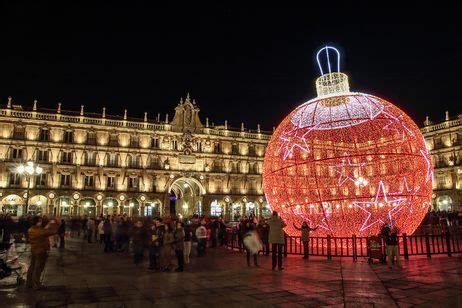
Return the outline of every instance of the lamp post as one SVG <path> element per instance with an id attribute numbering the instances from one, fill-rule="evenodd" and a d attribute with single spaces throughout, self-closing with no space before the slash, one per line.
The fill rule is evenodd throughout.
<path id="1" fill-rule="evenodd" d="M 33 176 L 42 174 L 43 170 L 39 165 L 31 161 L 29 161 L 25 163 L 27 164 L 20 164 L 16 169 L 17 173 L 21 175 L 25 175 L 27 180 L 26 200 L 25 205 L 25 214 L 29 213 L 28 212 L 29 192 L 31 179 Z"/>

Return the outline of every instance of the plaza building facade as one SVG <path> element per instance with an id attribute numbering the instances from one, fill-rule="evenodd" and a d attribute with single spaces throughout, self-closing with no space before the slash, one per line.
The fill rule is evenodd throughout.
<path id="1" fill-rule="evenodd" d="M 462 114 L 451 120 L 448 112 L 446 112 L 445 121 L 434 123 L 427 117 L 422 130 L 428 149 L 430 150 L 434 167 L 434 174 L 432 204 L 432 210 L 440 210 L 444 211 L 451 210 L 462 211 L 462 161 L 461 157 L 462 151 Z"/>
<path id="2" fill-rule="evenodd" d="M 0 109 L 0 178 L 1 212 L 22 216 L 27 207 L 28 212 L 52 215 L 75 215 L 126 214 L 132 216 L 155 216 L 178 215 L 189 216 L 193 214 L 221 216 L 228 220 L 235 220 L 244 215 L 266 216 L 270 213 L 262 189 L 262 166 L 266 146 L 271 136 L 270 132 L 246 129 L 242 123 L 239 130 L 230 128 L 226 120 L 223 126 L 210 124 L 208 119 L 203 123 L 199 116 L 199 106 L 188 96 L 176 106 L 173 119 L 157 117 L 151 121 L 145 112 L 144 119 L 128 118 L 126 109 L 123 116 L 108 116 L 104 107 L 101 114 L 86 113 L 83 105 L 78 112 L 63 111 L 60 103 L 55 110 L 40 109 L 36 100 L 31 108 L 13 103 L 11 97 Z M 18 173 L 18 165 L 31 160 L 44 169 L 41 174 L 28 177 Z"/>

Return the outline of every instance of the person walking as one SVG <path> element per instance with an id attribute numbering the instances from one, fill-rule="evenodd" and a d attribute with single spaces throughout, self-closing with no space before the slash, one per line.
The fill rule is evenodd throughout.
<path id="1" fill-rule="evenodd" d="M 309 257 L 308 253 L 308 249 L 310 233 L 311 231 L 315 231 L 319 228 L 318 227 L 312 228 L 309 227 L 306 221 L 304 221 L 299 229 L 294 223 L 293 226 L 296 230 L 301 231 L 301 240 L 303 244 L 304 254 L 303 260 L 304 259 L 308 259 Z"/>
<path id="2" fill-rule="evenodd" d="M 256 231 L 256 227 L 254 222 L 252 220 L 248 220 L 246 223 L 245 228 L 245 232 L 243 241 L 246 252 L 246 254 L 247 266 L 250 267 L 250 256 L 253 255 L 253 260 L 255 267 L 258 267 L 257 256 L 259 251 L 261 247 L 261 243 Z"/>
<path id="3" fill-rule="evenodd" d="M 192 239 L 192 228 L 190 222 L 188 221 L 184 227 L 184 231 L 185 235 L 184 240 L 184 262 L 185 264 L 189 264 L 190 262 L 190 258 Z"/>
<path id="4" fill-rule="evenodd" d="M 42 219 L 36 215 L 32 220 L 32 226 L 28 230 L 29 241 L 31 246 L 31 260 L 27 275 L 26 287 L 36 289 L 44 288 L 40 281 L 41 279 L 41 275 L 45 267 L 48 256 L 48 251 L 50 248 L 49 236 L 55 235 L 58 231 L 58 226 L 53 218 L 44 228 L 42 225 Z"/>
<path id="5" fill-rule="evenodd" d="M 178 268 L 174 271 L 179 272 L 183 272 L 184 268 L 184 244 L 185 234 L 182 221 L 181 223 L 179 220 L 176 224 L 176 227 L 174 233 L 174 243 L 175 255 L 176 253 Z"/>
<path id="6" fill-rule="evenodd" d="M 205 254 L 206 247 L 206 243 L 207 231 L 205 227 L 205 221 L 202 221 L 201 224 L 196 230 L 195 234 L 198 242 L 197 251 L 197 256 L 199 257 L 203 257 Z"/>
<path id="7" fill-rule="evenodd" d="M 277 211 L 273 211 L 272 215 L 268 222 L 269 228 L 269 242 L 272 246 L 272 269 L 275 270 L 277 264 L 279 271 L 283 270 L 282 263 L 282 250 L 285 243 L 284 232 L 283 228 L 286 226 L 285 222 L 279 217 Z"/>

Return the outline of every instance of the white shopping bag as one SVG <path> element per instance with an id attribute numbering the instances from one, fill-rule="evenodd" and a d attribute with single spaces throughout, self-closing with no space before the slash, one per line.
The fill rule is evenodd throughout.
<path id="1" fill-rule="evenodd" d="M 7 263 L 12 263 L 18 260 L 18 256 L 19 257 L 16 250 L 14 242 L 13 242 L 7 252 L 6 264 Z"/>
<path id="2" fill-rule="evenodd" d="M 244 238 L 244 244 L 247 249 L 252 253 L 250 254 L 256 254 L 260 251 L 262 250 L 263 246 L 261 241 L 257 233 L 258 232 L 252 231 Z"/>

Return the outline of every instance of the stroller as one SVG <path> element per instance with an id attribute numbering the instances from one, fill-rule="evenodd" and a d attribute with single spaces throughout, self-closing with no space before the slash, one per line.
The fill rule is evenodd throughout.
<path id="1" fill-rule="evenodd" d="M 14 242 L 8 243 L 0 242 L 0 280 L 13 275 L 16 277 L 16 284 L 21 285 L 24 281 L 24 276 L 26 275 L 28 268 L 26 264 L 19 261 L 19 257 L 16 250 Z"/>

